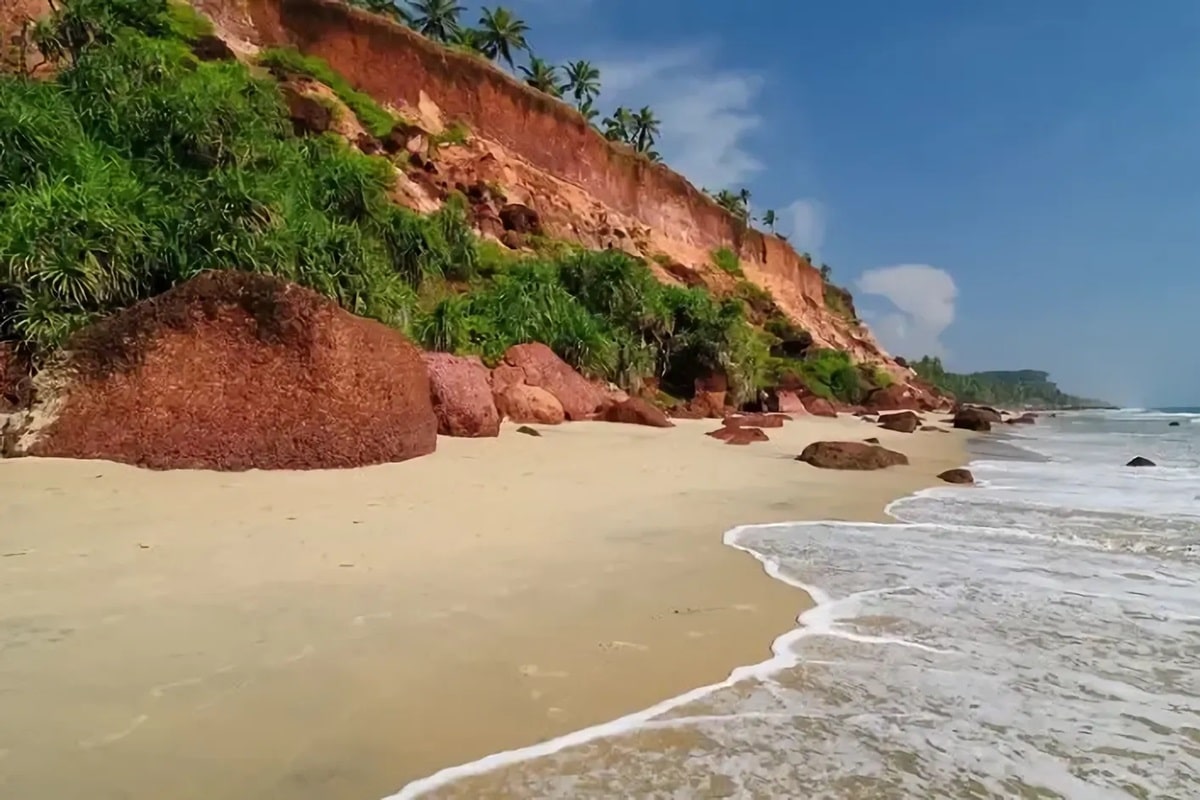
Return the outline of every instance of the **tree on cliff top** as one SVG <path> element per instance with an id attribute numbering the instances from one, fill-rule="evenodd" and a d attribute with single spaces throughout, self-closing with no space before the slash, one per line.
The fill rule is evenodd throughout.
<path id="1" fill-rule="evenodd" d="M 561 97 L 563 89 L 558 80 L 557 67 L 536 56 L 530 56 L 529 65 L 520 68 L 525 78 L 526 84 L 554 97 Z"/>
<path id="2" fill-rule="evenodd" d="M 564 69 L 566 78 L 565 90 L 571 93 L 581 107 L 585 104 L 589 104 L 600 92 L 600 70 L 584 59 L 567 63 Z"/>
<path id="3" fill-rule="evenodd" d="M 479 21 L 482 43 L 481 52 L 490 59 L 502 58 L 511 68 L 513 64 L 513 51 L 528 50 L 528 45 L 524 36 L 528 33 L 528 27 L 525 22 L 514 16 L 511 11 L 503 7 L 492 9 L 484 7 Z"/>
<path id="4" fill-rule="evenodd" d="M 414 29 L 431 39 L 444 43 L 453 42 L 460 27 L 458 18 L 466 9 L 454 0 L 412 0 L 412 21 Z"/>

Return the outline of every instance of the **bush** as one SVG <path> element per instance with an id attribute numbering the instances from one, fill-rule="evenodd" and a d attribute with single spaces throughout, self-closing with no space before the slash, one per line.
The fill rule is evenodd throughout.
<path id="1" fill-rule="evenodd" d="M 743 272 L 740 266 L 740 262 L 738 256 L 729 248 L 723 247 L 713 251 L 711 255 L 713 264 L 718 268 L 727 273 L 736 277 L 743 277 Z"/>

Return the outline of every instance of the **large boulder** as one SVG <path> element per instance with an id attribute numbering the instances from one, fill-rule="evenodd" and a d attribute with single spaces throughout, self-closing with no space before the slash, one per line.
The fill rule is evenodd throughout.
<path id="1" fill-rule="evenodd" d="M 1027 412 L 1017 417 L 1007 420 L 1007 424 L 1036 424 L 1036 414 L 1031 412 Z"/>
<path id="2" fill-rule="evenodd" d="M 913 433 L 919 426 L 921 421 L 917 414 L 911 411 L 897 412 L 899 413 L 885 414 L 881 415 L 878 419 L 881 428 L 888 430 L 907 433 Z"/>
<path id="3" fill-rule="evenodd" d="M 429 352 L 422 355 L 429 377 L 432 403 L 437 418 L 439 434 L 456 437 L 498 437 L 500 426 L 500 416 L 493 397 L 487 367 L 476 357 L 468 358 L 440 352 Z"/>
<path id="4" fill-rule="evenodd" d="M 580 420 L 591 419 L 605 404 L 606 398 L 603 392 L 592 384 L 560 358 L 546 345 L 534 342 L 512 346 L 505 354 L 504 361 L 508 367 L 519 369 L 524 382 L 531 386 L 539 387 L 549 392 L 559 401 L 568 420 Z"/>
<path id="5" fill-rule="evenodd" d="M 964 404 L 957 407 L 954 412 L 956 415 L 965 411 L 971 411 L 990 423 L 995 424 L 999 423 L 1003 421 L 1003 414 L 992 407 Z"/>
<path id="6" fill-rule="evenodd" d="M 438 425 L 431 402 L 429 380 L 418 349 L 396 331 L 377 322 L 353 316 L 313 291 L 265 275 L 223 270 L 204 273 L 182 285 L 81 330 L 68 342 L 66 360 L 52 371 L 55 391 L 40 392 L 18 447 L 19 454 L 111 460 L 157 469 L 188 468 L 223 470 L 336 468 L 399 461 L 434 452 Z"/>
<path id="7" fill-rule="evenodd" d="M 831 402 L 823 398 L 811 395 L 802 398 L 802 402 L 806 410 L 812 415 L 817 416 L 833 418 L 837 418 L 837 410 Z"/>
<path id="8" fill-rule="evenodd" d="M 778 412 L 791 415 L 804 415 L 808 413 L 807 409 L 799 396 L 795 391 L 782 389 L 776 392 L 778 408 Z"/>
<path id="9" fill-rule="evenodd" d="M 674 427 L 674 423 L 670 421 L 662 410 L 642 398 L 632 397 L 607 405 L 597 418 L 603 421 L 618 423 L 633 424 L 663 428 Z"/>
<path id="10" fill-rule="evenodd" d="M 863 442 L 831 441 L 822 441 L 808 445 L 796 459 L 820 468 L 846 470 L 875 470 L 897 465 L 905 465 L 909 463 L 905 455 L 876 445 Z"/>
<path id="11" fill-rule="evenodd" d="M 724 418 L 728 389 L 728 378 L 722 373 L 718 372 L 695 379 L 693 383 L 693 398 L 688 404 L 689 413 L 695 414 L 702 418 Z"/>
<path id="12" fill-rule="evenodd" d="M 522 383 L 511 383 L 495 392 L 494 397 L 497 408 L 501 415 L 517 423 L 531 423 L 551 425 L 560 424 L 566 419 L 562 403 L 552 394 L 543 388 Z"/>
<path id="13" fill-rule="evenodd" d="M 954 428 L 982 432 L 991 431 L 992 417 L 984 410 L 971 407 L 964 407 L 955 414 L 951 421 Z M 999 422 L 998 413 L 994 421 Z"/>

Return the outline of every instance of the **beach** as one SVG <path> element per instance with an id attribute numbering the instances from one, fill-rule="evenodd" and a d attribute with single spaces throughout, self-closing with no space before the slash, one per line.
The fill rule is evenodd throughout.
<path id="1" fill-rule="evenodd" d="M 809 602 L 803 592 L 767 576 L 758 561 L 721 543 L 724 531 L 741 524 L 820 519 L 882 522 L 886 503 L 935 483 L 937 473 L 965 462 L 963 433 L 891 433 L 852 417 L 805 417 L 767 431 L 772 441 L 738 448 L 702 435 L 718 422 L 685 420 L 668 430 L 602 423 L 571 423 L 527 437 L 507 424 L 497 440 L 439 439 L 437 453 L 407 462 L 345 471 L 224 473 L 147 471 L 105 462 L 24 459 L 0 462 L 0 590 L 0 795 L 27 798 L 378 798 L 436 770 L 594 725 L 723 678 L 732 668 L 762 660 Z M 905 453 L 912 464 L 873 472 L 819 470 L 792 460 L 809 441 L 868 438 Z"/>

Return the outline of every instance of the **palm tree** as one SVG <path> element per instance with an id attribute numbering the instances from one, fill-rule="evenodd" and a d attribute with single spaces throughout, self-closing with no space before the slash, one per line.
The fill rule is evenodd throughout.
<path id="1" fill-rule="evenodd" d="M 826 264 L 822 264 L 819 271 L 821 276 L 824 281 L 828 282 L 831 276 L 831 267 Z"/>
<path id="2" fill-rule="evenodd" d="M 713 196 L 715 201 L 723 208 L 731 213 L 739 216 L 742 212 L 740 197 L 727 189 L 722 189 Z"/>
<path id="3" fill-rule="evenodd" d="M 512 67 L 513 63 L 513 50 L 527 50 L 528 46 L 525 37 L 528 31 L 528 26 L 504 7 L 498 7 L 491 9 L 484 7 L 479 23 L 483 40 L 483 54 L 491 59 L 502 58 Z"/>
<path id="4" fill-rule="evenodd" d="M 769 230 L 773 233 L 775 232 L 775 225 L 777 221 L 776 211 L 769 209 L 764 212 L 762 219 L 763 224 L 767 226 Z"/>
<path id="5" fill-rule="evenodd" d="M 411 0 L 413 28 L 429 38 L 444 43 L 452 42 L 459 28 L 458 16 L 466 10 L 454 0 Z"/>
<path id="6" fill-rule="evenodd" d="M 632 143 L 637 151 L 645 153 L 650 150 L 660 132 L 659 128 L 660 122 L 655 116 L 650 107 L 646 106 L 633 115 L 632 122 L 633 126 L 631 131 L 633 139 Z"/>
<path id="7" fill-rule="evenodd" d="M 578 105 L 578 110 L 583 117 L 591 124 L 599 114 L 599 110 L 595 109 L 591 97 Z"/>
<path id="8" fill-rule="evenodd" d="M 737 195 L 741 211 L 741 215 L 744 219 L 748 219 L 750 214 L 750 205 L 749 203 L 751 195 L 750 191 L 744 187 L 738 191 L 738 195 Z"/>
<path id="9" fill-rule="evenodd" d="M 621 106 L 614 111 L 612 116 L 603 119 L 605 137 L 612 141 L 618 141 L 626 143 L 632 143 L 634 114 L 628 108 Z"/>
<path id="10" fill-rule="evenodd" d="M 454 38 L 454 44 L 462 48 L 482 54 L 485 44 L 484 44 L 482 32 L 477 29 L 468 27 L 459 27 L 455 33 Z"/>
<path id="11" fill-rule="evenodd" d="M 566 82 L 564 88 L 572 94 L 581 108 L 586 103 L 590 103 L 600 90 L 600 71 L 586 60 L 570 61 L 565 67 Z"/>
<path id="12" fill-rule="evenodd" d="M 554 97 L 561 97 L 563 87 L 558 82 L 557 67 L 536 56 L 530 56 L 529 65 L 520 68 L 525 77 L 526 84 Z"/>

